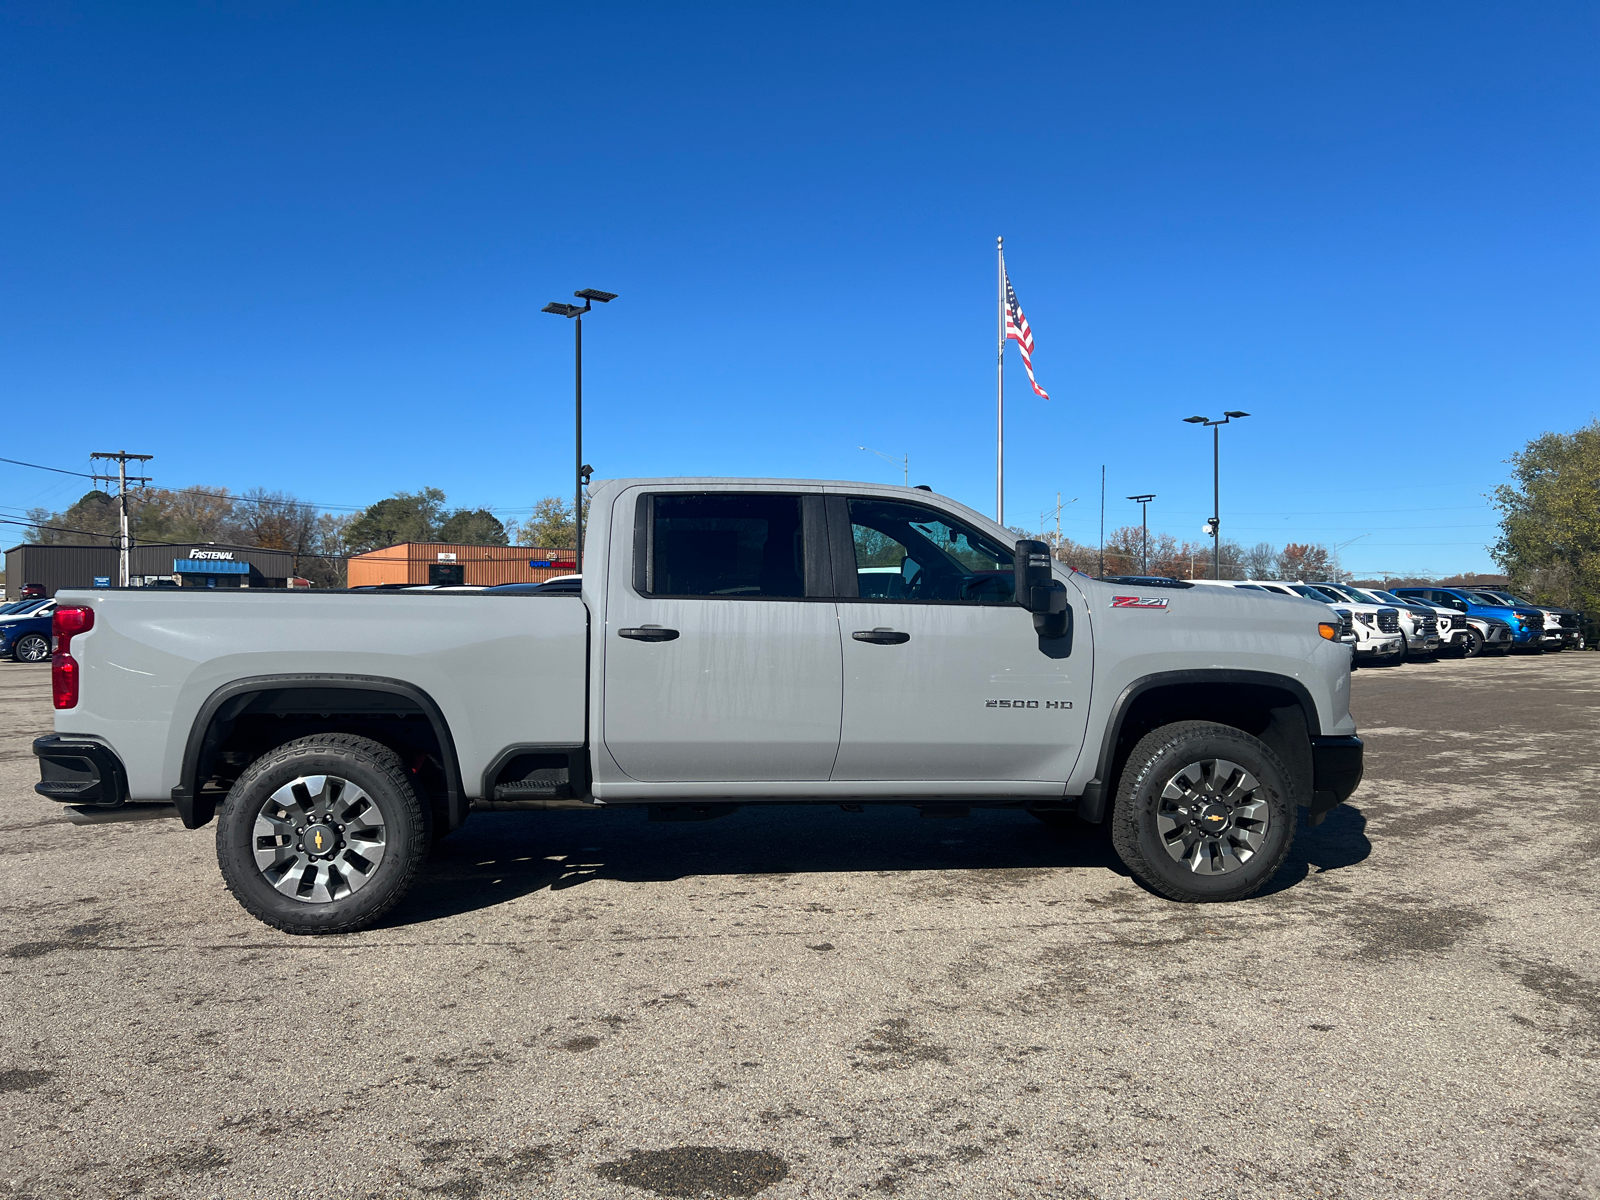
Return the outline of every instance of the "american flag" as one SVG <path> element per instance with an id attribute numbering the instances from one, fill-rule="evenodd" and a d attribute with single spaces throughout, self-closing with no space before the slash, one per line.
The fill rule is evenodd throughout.
<path id="1" fill-rule="evenodd" d="M 1035 393 L 1041 398 L 1049 399 L 1048 395 L 1036 382 L 1031 361 L 1034 342 L 1029 324 L 1021 309 L 1007 271 L 1005 275 L 1005 339 L 1017 341 L 1030 383 Z"/>

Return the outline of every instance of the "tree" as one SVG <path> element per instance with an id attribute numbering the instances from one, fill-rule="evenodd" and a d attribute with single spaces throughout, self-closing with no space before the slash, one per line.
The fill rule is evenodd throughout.
<path id="1" fill-rule="evenodd" d="M 108 493 L 97 489 L 88 492 L 63 512 L 51 512 L 42 508 L 30 509 L 28 515 L 35 541 L 42 544 L 75 545 L 116 545 L 120 531 L 120 511 L 118 501 Z"/>
<path id="2" fill-rule="evenodd" d="M 257 487 L 246 493 L 234 507 L 233 519 L 234 533 L 240 544 L 268 549 L 286 550 L 296 554 L 309 553 L 315 540 L 318 514 L 312 505 L 300 501 L 282 492 L 270 492 Z"/>
<path id="3" fill-rule="evenodd" d="M 426 487 L 414 493 L 399 492 L 370 506 L 357 515 L 344 532 L 346 545 L 351 553 L 360 553 L 405 542 L 427 542 L 436 540 L 446 494 L 439 489 Z"/>
<path id="4" fill-rule="evenodd" d="M 1261 542 L 1245 551 L 1241 560 L 1242 577 L 1249 579 L 1268 580 L 1276 578 L 1279 555 L 1271 543 Z"/>
<path id="5" fill-rule="evenodd" d="M 438 530 L 437 540 L 445 543 L 504 546 L 510 543 L 503 524 L 485 509 L 470 510 L 459 509 L 448 515 Z"/>
<path id="6" fill-rule="evenodd" d="M 1278 557 L 1276 578 L 1292 581 L 1316 581 L 1329 579 L 1330 561 L 1326 548 L 1320 545 L 1297 543 L 1288 543 Z"/>
<path id="7" fill-rule="evenodd" d="M 1493 501 L 1502 512 L 1500 536 L 1489 551 L 1510 578 L 1514 589 L 1528 591 L 1536 600 L 1579 609 L 1600 608 L 1600 419 L 1569 434 L 1545 433 L 1511 456 L 1513 482 L 1496 487 Z"/>
<path id="8" fill-rule="evenodd" d="M 547 496 L 537 502 L 530 517 L 519 529 L 517 544 L 550 549 L 574 549 L 576 544 L 576 534 L 571 505 L 559 497 Z M 586 527 L 589 517 L 589 502 L 585 497 L 583 511 Z"/>

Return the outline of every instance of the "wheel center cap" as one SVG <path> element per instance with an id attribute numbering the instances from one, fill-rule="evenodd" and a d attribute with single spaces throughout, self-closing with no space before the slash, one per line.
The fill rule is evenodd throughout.
<path id="1" fill-rule="evenodd" d="M 326 855 L 333 851 L 337 843 L 335 831 L 328 824 L 318 823 L 305 828 L 302 837 L 302 844 L 306 852 L 315 855 Z"/>
<path id="2" fill-rule="evenodd" d="M 1201 830 L 1208 834 L 1217 834 L 1226 829 L 1230 823 L 1231 811 L 1228 806 L 1220 803 L 1212 803 L 1201 810 L 1196 823 Z"/>

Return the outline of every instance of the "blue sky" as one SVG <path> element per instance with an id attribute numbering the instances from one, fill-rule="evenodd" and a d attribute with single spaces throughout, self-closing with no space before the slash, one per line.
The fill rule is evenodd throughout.
<path id="1" fill-rule="evenodd" d="M 538 310 L 584 286 L 621 294 L 586 324 L 586 456 L 599 475 L 714 474 L 899 479 L 898 469 L 856 447 L 910 455 L 912 479 L 992 512 L 996 234 L 1037 339 L 1035 367 L 1052 400 L 1033 399 L 1013 347 L 1008 368 L 1008 522 L 1031 524 L 1063 494 L 1065 532 L 1095 541 L 1100 467 L 1108 468 L 1108 526 L 1138 519 L 1125 494 L 1152 491 L 1151 526 L 1194 538 L 1210 507 L 1210 436 L 1180 418 L 1238 407 L 1254 416 L 1223 430 L 1223 531 L 1240 540 L 1347 542 L 1344 564 L 1360 572 L 1486 570 L 1494 516 L 1483 500 L 1527 438 L 1584 424 L 1596 413 L 1600 10 L 1591 4 L 824 5 L 59 4 L 0 6 L 0 399 L 7 456 L 83 470 L 92 449 L 148 451 L 158 484 L 282 488 L 328 506 L 356 506 L 423 484 L 515 516 L 544 494 L 571 491 L 571 326 Z M 0 464 L 0 514 L 74 500 L 81 482 Z"/>

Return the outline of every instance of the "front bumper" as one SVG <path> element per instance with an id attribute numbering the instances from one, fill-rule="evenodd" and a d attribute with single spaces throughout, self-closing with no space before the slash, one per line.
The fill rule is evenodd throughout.
<path id="1" fill-rule="evenodd" d="M 1357 736 L 1314 736 L 1311 740 L 1313 775 L 1312 799 L 1309 808 L 1312 824 L 1319 823 L 1326 813 L 1353 794 L 1362 779 L 1364 770 L 1364 744 Z"/>
<path id="2" fill-rule="evenodd" d="M 1355 652 L 1358 656 L 1391 655 L 1397 652 L 1402 646 L 1405 635 L 1399 634 L 1377 636 L 1356 645 Z"/>
<path id="3" fill-rule="evenodd" d="M 121 806 L 129 798 L 125 767 L 111 747 L 97 738 L 80 735 L 48 735 L 34 740 L 31 746 L 40 763 L 41 781 L 33 786 L 39 794 L 61 803 L 113 808 Z"/>
<path id="4" fill-rule="evenodd" d="M 1428 654 L 1437 652 L 1440 646 L 1440 637 L 1436 634 L 1407 635 L 1407 644 L 1408 650 Z"/>

